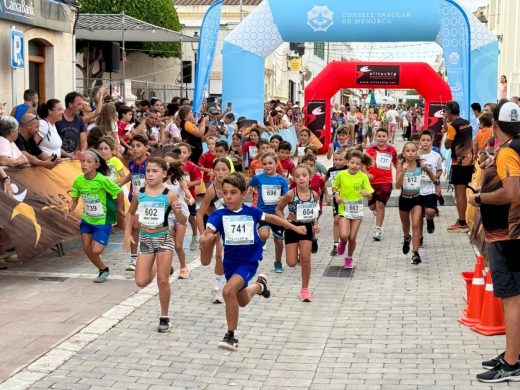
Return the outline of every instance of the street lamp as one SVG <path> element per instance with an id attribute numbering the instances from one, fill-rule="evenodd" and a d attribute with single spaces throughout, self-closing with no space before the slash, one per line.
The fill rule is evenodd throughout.
<path id="1" fill-rule="evenodd" d="M 198 32 L 196 30 L 193 35 L 193 37 L 197 39 L 196 41 L 192 42 L 191 43 L 192 50 L 194 55 L 194 64 L 193 81 L 195 84 L 196 77 L 196 73 L 198 56 L 199 36 Z M 186 85 L 186 98 L 188 98 L 188 89 Z"/>

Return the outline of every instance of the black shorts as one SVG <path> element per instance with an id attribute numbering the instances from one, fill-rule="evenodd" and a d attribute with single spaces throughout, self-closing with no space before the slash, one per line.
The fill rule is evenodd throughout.
<path id="1" fill-rule="evenodd" d="M 196 202 L 195 204 L 189 205 L 188 204 L 189 215 L 191 216 L 195 216 L 197 215 Z"/>
<path id="2" fill-rule="evenodd" d="M 282 240 L 284 239 L 284 228 L 280 226 L 269 223 L 265 221 L 260 221 L 258 224 L 258 228 L 266 227 L 266 226 L 270 227 L 274 237 L 275 237 Z"/>
<path id="3" fill-rule="evenodd" d="M 427 195 L 422 195 L 421 197 L 423 200 L 423 204 L 426 209 L 431 209 L 438 210 L 437 204 L 438 200 L 437 195 L 435 194 L 431 194 Z"/>
<path id="4" fill-rule="evenodd" d="M 449 183 L 455 185 L 466 185 L 470 183 L 472 179 L 472 176 L 474 172 L 474 166 L 466 166 L 452 165 Z"/>
<path id="5" fill-rule="evenodd" d="M 285 244 L 292 244 L 297 243 L 301 240 L 305 240 L 312 241 L 313 237 L 313 226 L 312 222 L 302 223 L 304 222 L 292 222 L 293 225 L 298 226 L 306 226 L 307 230 L 306 234 L 305 235 L 301 235 L 289 229 L 285 231 Z"/>
<path id="6" fill-rule="evenodd" d="M 493 289 L 495 297 L 506 298 L 520 295 L 520 261 L 517 254 L 520 250 L 520 240 L 512 240 L 508 241 L 501 241 L 487 244 L 486 248 L 490 262 L 490 266 L 493 282 Z"/>
<path id="7" fill-rule="evenodd" d="M 400 211 L 409 212 L 416 206 L 420 206 L 422 209 L 424 206 L 424 200 L 422 196 L 417 196 L 412 198 L 408 198 L 401 196 L 399 197 L 398 206 Z"/>

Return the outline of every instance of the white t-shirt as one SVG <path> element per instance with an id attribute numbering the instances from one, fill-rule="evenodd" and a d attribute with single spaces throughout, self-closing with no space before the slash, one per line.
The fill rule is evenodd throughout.
<path id="1" fill-rule="evenodd" d="M 397 111 L 393 110 L 389 110 L 386 114 L 386 119 L 388 123 L 397 123 L 397 119 L 399 115 Z"/>
<path id="2" fill-rule="evenodd" d="M 421 161 L 425 163 L 432 172 L 436 175 L 437 171 L 442 170 L 442 158 L 440 154 L 432 150 L 429 154 L 421 154 L 420 157 Z M 428 195 L 435 194 L 435 186 L 428 175 L 423 171 L 421 179 L 420 191 L 420 195 Z"/>
<path id="3" fill-rule="evenodd" d="M 49 155 L 57 155 L 59 159 L 61 156 L 62 139 L 59 135 L 55 125 L 50 123 L 43 119 L 39 120 L 39 129 L 38 133 L 43 138 L 39 146 L 41 150 Z"/>
<path id="4" fill-rule="evenodd" d="M 18 147 L 14 142 L 10 142 L 6 137 L 0 136 L 0 156 L 5 156 L 17 159 L 22 154 Z"/>
<path id="5" fill-rule="evenodd" d="M 175 183 L 171 184 L 164 183 L 164 187 L 173 192 L 177 197 L 180 203 L 181 207 L 181 211 L 187 218 L 189 215 L 189 211 L 188 206 L 185 200 L 185 194 L 181 187 L 179 182 L 175 180 Z M 174 226 L 175 216 L 173 212 L 174 211 L 170 211 L 168 220 L 170 226 Z"/>

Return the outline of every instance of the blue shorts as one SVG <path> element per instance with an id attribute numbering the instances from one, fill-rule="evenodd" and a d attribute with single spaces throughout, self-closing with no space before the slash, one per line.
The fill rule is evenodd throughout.
<path id="1" fill-rule="evenodd" d="M 107 246 L 112 229 L 112 225 L 94 225 L 87 222 L 81 219 L 80 226 L 80 234 L 88 234 L 93 236 L 93 240 L 99 243 L 104 246 Z"/>
<path id="2" fill-rule="evenodd" d="M 235 263 L 232 263 L 224 261 L 223 265 L 225 277 L 227 281 L 234 275 L 239 275 L 244 281 L 243 288 L 247 287 L 250 280 L 253 278 L 257 271 L 260 262 Z"/>

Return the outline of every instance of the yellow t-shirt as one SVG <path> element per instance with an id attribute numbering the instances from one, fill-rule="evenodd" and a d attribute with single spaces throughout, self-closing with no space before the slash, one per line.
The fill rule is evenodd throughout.
<path id="1" fill-rule="evenodd" d="M 369 193 L 373 193 L 374 191 L 370 184 L 368 177 L 363 171 L 359 171 L 355 174 L 351 174 L 348 170 L 339 171 L 332 185 L 333 188 L 339 191 L 339 195 L 343 202 L 338 205 L 338 215 L 345 215 L 345 204 L 360 204 L 361 210 L 358 214 L 358 218 L 362 218 L 363 197 L 360 191 L 364 190 Z"/>
<path id="2" fill-rule="evenodd" d="M 121 177 L 119 173 L 119 172 L 124 169 L 124 166 L 120 159 L 114 156 L 108 160 L 107 163 L 110 169 L 110 173 L 108 176 L 110 180 L 114 181 L 120 178 Z"/>

